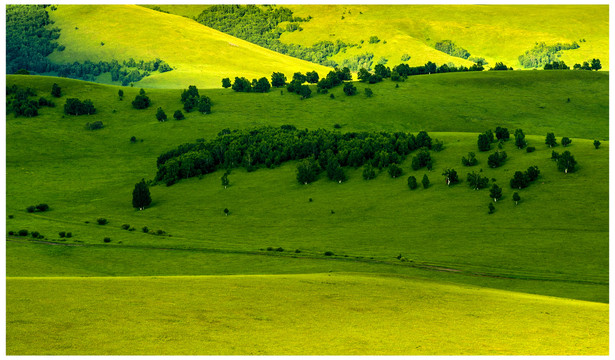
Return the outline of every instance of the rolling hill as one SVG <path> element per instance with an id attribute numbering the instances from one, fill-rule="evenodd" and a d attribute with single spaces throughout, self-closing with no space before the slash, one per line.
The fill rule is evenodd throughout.
<path id="1" fill-rule="evenodd" d="M 153 88 L 179 88 L 195 85 L 200 87 L 219 88 L 223 77 L 245 76 L 250 79 L 264 77 L 269 78 L 273 72 L 282 72 L 292 77 L 291 73 L 314 71 L 324 75 L 331 69 L 274 52 L 203 26 L 190 19 L 179 16 L 160 12 L 136 5 L 61 5 L 54 11 L 50 12 L 50 17 L 61 30 L 60 37 L 57 41 L 67 48 L 62 52 L 56 51 L 49 56 L 52 61 L 60 63 L 71 63 L 75 61 L 124 60 L 131 58 L 148 61 L 157 58 L 163 59 L 175 69 L 169 73 L 155 73 L 139 82 L 138 86 Z"/>

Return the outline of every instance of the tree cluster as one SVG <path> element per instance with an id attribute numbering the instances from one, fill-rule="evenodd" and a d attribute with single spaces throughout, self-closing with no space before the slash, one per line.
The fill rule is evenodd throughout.
<path id="1" fill-rule="evenodd" d="M 212 141 L 184 144 L 175 149 L 160 155 L 157 161 L 158 170 L 155 180 L 170 185 L 181 179 L 209 173 L 221 168 L 245 167 L 250 172 L 262 166 L 271 168 L 292 160 L 302 160 L 300 183 L 311 182 L 321 171 L 326 171 L 328 177 L 335 181 L 345 180 L 341 168 L 348 166 L 356 168 L 366 164 L 374 168 L 383 169 L 392 164 L 399 164 L 408 154 L 422 146 L 427 146 L 432 143 L 427 133 L 422 132 L 417 136 L 403 132 L 391 133 L 379 132 L 341 133 L 320 129 L 312 131 L 306 130 L 298 130 L 291 124 L 279 128 L 269 127 L 242 130 L 222 131 Z M 370 173 L 366 178 L 373 178 Z"/>
<path id="2" fill-rule="evenodd" d="M 558 43 L 554 45 L 547 45 L 544 41 L 535 45 L 533 49 L 527 51 L 518 58 L 521 65 L 525 68 L 538 68 L 542 67 L 546 64 L 551 63 L 555 61 L 559 61 L 558 57 L 560 56 L 562 50 L 567 50 L 576 49 L 580 47 L 577 43 L 567 44 Z"/>
<path id="3" fill-rule="evenodd" d="M 82 102 L 82 101 L 76 98 L 68 98 L 64 106 L 64 110 L 65 114 L 70 115 L 90 115 L 95 113 L 96 111 L 92 102 L 90 99 L 87 99 Z"/>
<path id="4" fill-rule="evenodd" d="M 575 167 L 577 163 L 572 154 L 568 151 L 564 151 L 561 155 L 553 151 L 552 154 L 552 159 L 557 161 L 557 166 L 559 171 L 563 171 L 566 173 L 575 171 Z"/>
<path id="5" fill-rule="evenodd" d="M 145 93 L 144 89 L 140 89 L 140 91 L 138 95 L 137 94 L 132 104 L 132 106 L 136 109 L 143 109 L 147 108 L 151 105 L 151 101 L 147 95 L 145 95 Z"/>
<path id="6" fill-rule="evenodd" d="M 518 189 L 522 189 L 530 185 L 530 183 L 537 179 L 540 172 L 537 166 L 531 166 L 524 172 L 520 171 L 516 171 L 513 177 L 510 181 L 511 188 Z"/>
<path id="7" fill-rule="evenodd" d="M 36 96 L 35 90 L 27 87 L 23 88 L 14 84 L 11 86 L 7 86 L 6 91 L 6 108 L 7 114 L 10 112 L 14 112 L 16 116 L 34 117 L 38 115 L 38 111 L 42 106 L 55 107 L 55 103 L 54 102 L 43 97 L 41 97 L 37 100 L 31 98 Z"/>
<path id="8" fill-rule="evenodd" d="M 513 70 L 513 68 L 505 65 L 501 62 L 496 62 L 494 66 L 490 68 L 490 71 L 509 70 Z"/>
<path id="9" fill-rule="evenodd" d="M 496 151 L 495 153 L 491 154 L 488 158 L 488 164 L 491 168 L 495 168 L 499 167 L 503 164 L 507 157 L 507 155 L 505 151 Z"/>
<path id="10" fill-rule="evenodd" d="M 211 113 L 211 109 L 212 103 L 210 98 L 204 95 L 199 96 L 199 93 L 197 87 L 193 85 L 190 85 L 187 90 L 184 90 L 181 95 L 181 101 L 184 105 L 183 107 L 186 112 L 190 112 L 195 109 L 202 113 L 207 114 Z"/>
<path id="11" fill-rule="evenodd" d="M 468 59 L 471 54 L 466 50 L 460 47 L 455 44 L 450 40 L 443 40 L 435 43 L 434 48 L 439 51 L 443 52 L 452 56 L 457 57 L 464 59 Z"/>
<path id="12" fill-rule="evenodd" d="M 575 70 L 593 70 L 597 71 L 603 68 L 599 59 L 593 59 L 588 63 L 586 60 L 582 65 L 577 63 L 573 66 L 574 71 Z"/>
<path id="13" fill-rule="evenodd" d="M 489 178 L 481 176 L 480 174 L 476 173 L 473 171 L 467 175 L 467 180 L 469 187 L 475 190 L 486 188 L 489 182 Z"/>

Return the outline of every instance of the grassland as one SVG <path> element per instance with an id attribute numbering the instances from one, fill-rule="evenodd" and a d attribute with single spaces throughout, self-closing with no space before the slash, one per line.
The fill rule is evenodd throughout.
<path id="1" fill-rule="evenodd" d="M 405 354 L 409 355 L 448 354 L 537 354 L 546 355 L 583 354 L 608 355 L 608 305 L 424 281 L 401 277 L 377 277 L 359 274 L 312 274 L 303 275 L 196 277 L 11 278 L 7 279 L 7 354 L 69 354 L 73 355 L 96 354 L 114 355 L 125 354 L 323 354 Z"/>
<path id="2" fill-rule="evenodd" d="M 282 42 L 310 45 L 323 40 L 334 41 L 338 39 L 348 43 L 358 43 L 364 39 L 362 46 L 337 55 L 334 59 L 339 62 L 344 58 L 367 52 L 374 53 L 374 62 L 384 56 L 393 65 L 400 64 L 403 53 L 412 56 L 408 63 L 412 66 L 424 65 L 428 60 L 441 64 L 451 62 L 468 66 L 469 61 L 447 55 L 432 48 L 435 42 L 448 39 L 470 52 L 471 56 L 484 57 L 490 65 L 500 61 L 516 69 L 521 67 L 517 58 L 540 41 L 549 44 L 578 42 L 581 48 L 571 51 L 564 51 L 560 59 L 571 65 L 599 57 L 605 70 L 609 69 L 608 6 L 568 5 L 564 6 L 508 5 L 473 5 L 441 6 L 431 5 L 417 6 L 329 5 L 284 5 L 293 11 L 295 15 L 303 17 L 312 16 L 310 21 L 300 25 L 305 30 L 282 34 Z M 369 44 L 369 36 L 377 36 L 381 41 L 376 44 Z"/>
<path id="3" fill-rule="evenodd" d="M 155 73 L 139 82 L 139 86 L 151 88 L 180 88 L 195 84 L 200 87 L 221 88 L 221 78 L 227 77 L 244 76 L 250 79 L 270 76 L 273 71 L 284 72 L 291 78 L 293 73 L 299 71 L 304 73 L 315 70 L 323 75 L 331 69 L 277 53 L 203 26 L 190 19 L 180 16 L 159 12 L 137 5 L 59 5 L 56 11 L 50 12 L 50 17 L 61 30 L 61 35 L 57 41 L 66 47 L 65 51 L 52 53 L 49 57 L 52 61 L 60 63 L 71 63 L 75 61 L 124 60 L 131 58 L 148 61 L 159 58 L 167 62 L 175 70 L 165 73 Z M 102 76 L 99 81 L 104 82 L 106 78 Z"/>

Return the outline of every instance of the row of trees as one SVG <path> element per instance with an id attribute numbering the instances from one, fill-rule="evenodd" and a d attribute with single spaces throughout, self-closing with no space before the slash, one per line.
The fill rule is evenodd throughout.
<path id="1" fill-rule="evenodd" d="M 574 70 L 594 70 L 596 71 L 602 69 L 601 63 L 599 59 L 592 59 L 589 64 L 586 60 L 583 64 L 575 63 L 573 67 Z M 544 70 L 568 70 L 571 68 L 566 65 L 564 61 L 558 61 L 556 60 L 551 63 L 544 64 Z"/>
<path id="2" fill-rule="evenodd" d="M 157 162 L 158 170 L 155 180 L 170 185 L 181 179 L 209 173 L 219 168 L 245 167 L 249 172 L 263 166 L 270 168 L 291 160 L 304 160 L 300 183 L 311 182 L 321 171 L 326 171 L 332 180 L 339 181 L 345 179 L 340 168 L 346 166 L 359 167 L 367 163 L 374 168 L 383 169 L 392 164 L 399 164 L 413 151 L 423 147 L 427 149 L 431 148 L 431 139 L 426 132 L 421 132 L 417 135 L 399 132 L 395 133 L 340 133 L 321 129 L 312 131 L 306 130 L 298 130 L 290 124 L 279 128 L 267 127 L 238 131 L 222 130 L 214 140 L 186 144 L 160 155 Z"/>

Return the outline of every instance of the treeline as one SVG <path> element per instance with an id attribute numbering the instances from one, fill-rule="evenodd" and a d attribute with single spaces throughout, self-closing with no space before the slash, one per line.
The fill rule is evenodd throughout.
<path id="1" fill-rule="evenodd" d="M 578 63 L 574 64 L 573 69 L 576 70 L 599 70 L 602 68 L 601 63 L 599 59 L 593 59 L 589 62 L 585 60 L 582 65 Z M 568 70 L 571 68 L 566 65 L 564 61 L 553 61 L 552 63 L 548 63 L 544 65 L 544 70 Z"/>
<path id="2" fill-rule="evenodd" d="M 520 64 L 525 68 L 535 68 L 542 67 L 546 64 L 554 61 L 558 61 L 559 56 L 561 56 L 561 50 L 567 50 L 576 49 L 580 47 L 577 43 L 567 44 L 558 43 L 554 45 L 548 45 L 544 42 L 536 44 L 534 48 L 525 52 L 524 54 L 518 57 Z"/>
<path id="3" fill-rule="evenodd" d="M 357 46 L 357 44 L 347 44 L 339 40 L 335 42 L 327 41 L 321 41 L 309 47 L 293 44 L 282 43 L 279 39 L 285 30 L 277 26 L 283 22 L 297 23 L 309 21 L 311 17 L 306 18 L 294 17 L 290 9 L 278 6 L 234 5 L 214 5 L 204 10 L 195 20 L 199 23 L 277 52 L 326 66 L 336 67 L 336 63 L 328 58 L 351 47 Z M 299 29 L 298 23 L 296 26 L 285 27 L 290 31 Z"/>
<path id="4" fill-rule="evenodd" d="M 49 18 L 45 5 L 8 5 L 6 14 L 7 44 L 6 68 L 7 74 L 13 74 L 23 69 L 37 73 L 55 73 L 59 76 L 90 81 L 94 81 L 96 77 L 104 73 L 111 72 L 112 81 L 120 81 L 124 86 L 138 81 L 155 71 L 164 72 L 172 70 L 167 63 L 159 59 L 149 61 L 129 59 L 120 63 L 116 60 L 95 62 L 87 61 L 82 63 L 76 62 L 69 64 L 55 64 L 46 57 L 55 50 L 64 51 L 64 46 L 55 42 L 60 35 L 60 28 L 48 28 L 54 23 Z"/>
<path id="5" fill-rule="evenodd" d="M 181 179 L 203 175 L 221 169 L 244 167 L 250 172 L 260 167 L 273 168 L 287 161 L 304 159 L 308 161 L 310 172 L 318 173 L 332 167 L 332 162 L 341 167 L 350 166 L 355 168 L 365 164 L 381 169 L 393 164 L 399 164 L 413 151 L 422 147 L 426 153 L 432 146 L 432 140 L 426 132 L 422 131 L 416 135 L 400 132 L 393 133 L 379 132 L 342 133 L 319 129 L 314 131 L 297 129 L 291 125 L 284 125 L 278 128 L 268 127 L 231 131 L 227 129 L 220 132 L 217 137 L 208 142 L 200 141 L 185 144 L 160 155 L 157 160 L 158 171 L 154 180 L 165 183 L 169 186 Z M 331 173 L 339 172 L 336 167 Z"/>

